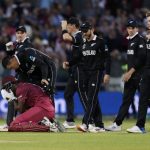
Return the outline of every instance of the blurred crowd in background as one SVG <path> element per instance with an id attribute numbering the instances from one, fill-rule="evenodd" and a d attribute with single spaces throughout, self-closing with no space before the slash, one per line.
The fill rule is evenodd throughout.
<path id="1" fill-rule="evenodd" d="M 126 28 L 126 23 L 129 18 L 136 18 L 140 24 L 139 32 L 144 35 L 145 33 L 145 13 L 150 7 L 150 0 L 0 0 L 0 62 L 5 54 L 5 44 L 10 41 L 15 41 L 15 30 L 18 25 L 23 25 L 26 27 L 28 35 L 30 38 L 35 48 L 47 54 L 52 57 L 55 61 L 58 69 L 57 86 L 64 86 L 66 82 L 68 76 L 66 71 L 62 69 L 62 62 L 66 60 L 66 54 L 71 52 L 70 43 L 65 43 L 61 38 L 61 21 L 69 18 L 73 16 L 78 17 L 81 23 L 86 20 L 88 20 L 94 25 L 95 31 L 99 36 L 103 36 L 106 42 L 111 53 L 112 63 L 111 68 L 111 77 L 110 84 L 103 89 L 113 91 L 122 91 L 121 78 L 123 73 L 126 69 L 126 54 L 127 44 L 126 35 L 127 37 Z M 0 63 L 0 78 L 9 73 L 7 70 L 4 70 Z"/>

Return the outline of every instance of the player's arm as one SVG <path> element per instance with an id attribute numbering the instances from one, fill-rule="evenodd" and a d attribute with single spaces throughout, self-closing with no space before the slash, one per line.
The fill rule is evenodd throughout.
<path id="1" fill-rule="evenodd" d="M 39 58 L 37 58 L 34 63 L 36 67 L 40 68 L 42 74 L 42 78 L 41 83 L 44 84 L 44 82 L 47 86 L 49 84 L 47 80 L 48 76 L 48 69 L 49 69 L 47 64 L 42 60 Z"/>
<path id="2" fill-rule="evenodd" d="M 6 45 L 6 54 L 11 56 L 15 54 L 15 43 L 11 41 L 7 43 L 6 43 L 5 47 Z"/>
<path id="3" fill-rule="evenodd" d="M 26 109 L 25 102 L 26 102 L 29 89 L 25 88 L 27 87 L 23 87 L 16 90 L 16 96 L 17 98 L 14 102 L 14 108 L 21 113 L 23 113 Z"/>
<path id="4" fill-rule="evenodd" d="M 140 40 L 138 44 L 137 51 L 138 49 L 137 54 L 137 55 L 135 59 L 135 63 L 134 63 L 132 68 L 127 72 L 125 73 L 123 77 L 123 81 L 125 81 L 125 82 L 129 80 L 134 72 L 140 68 L 143 67 L 146 59 L 145 60 L 146 56 L 146 45 L 144 39 L 142 40 Z"/>
<path id="5" fill-rule="evenodd" d="M 36 50 L 30 49 L 28 49 L 26 56 L 27 61 L 31 64 L 31 68 L 32 66 L 33 65 L 41 70 L 42 77 L 40 78 L 42 78 L 41 83 L 44 84 L 44 82 L 47 86 L 48 84 L 48 80 L 47 82 L 48 74 L 48 65 L 40 58 L 36 52 Z"/>
<path id="6" fill-rule="evenodd" d="M 82 57 L 82 50 L 81 52 L 82 46 L 78 46 L 80 47 L 78 48 L 77 49 L 73 51 L 73 56 L 71 60 L 63 62 L 63 68 L 65 69 L 69 69 L 69 67 L 71 67 L 79 63 Z"/>
<path id="7" fill-rule="evenodd" d="M 138 46 L 137 51 L 138 49 L 137 53 L 137 57 L 135 58 L 135 62 L 133 66 L 134 69 L 137 70 L 141 68 L 141 66 L 142 68 L 145 63 L 146 58 L 145 60 L 146 56 L 146 44 L 144 39 L 142 40 L 141 38 L 140 41 L 138 44 Z"/>
<path id="8" fill-rule="evenodd" d="M 70 35 L 67 30 L 67 21 L 65 20 L 61 22 L 62 32 L 62 37 L 64 41 L 68 41 L 73 42 L 74 40 L 73 36 Z"/>
<path id="9" fill-rule="evenodd" d="M 72 66 L 78 64 L 78 61 L 79 63 L 82 57 L 82 52 L 80 46 L 78 49 L 73 52 L 73 56 L 72 60 L 69 61 L 69 66 Z"/>
<path id="10" fill-rule="evenodd" d="M 100 49 L 102 49 L 104 53 L 104 58 L 105 58 L 104 62 L 105 60 L 104 64 L 105 68 L 105 72 L 104 79 L 103 80 L 104 84 L 108 83 L 110 79 L 110 70 L 111 66 L 110 68 L 111 64 L 111 60 L 110 53 L 107 46 L 102 38 L 100 45 Z"/>
<path id="11" fill-rule="evenodd" d="M 20 111 L 18 112 L 23 113 L 25 110 L 24 102 L 20 101 L 14 101 L 14 106 L 15 110 Z"/>

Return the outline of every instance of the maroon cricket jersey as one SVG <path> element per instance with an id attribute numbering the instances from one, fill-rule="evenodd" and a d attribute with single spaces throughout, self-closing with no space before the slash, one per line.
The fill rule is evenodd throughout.
<path id="1" fill-rule="evenodd" d="M 41 107 L 47 110 L 48 111 L 54 111 L 54 106 L 53 108 L 52 102 L 49 97 L 50 96 L 46 95 L 40 87 L 34 84 L 28 83 L 19 83 L 17 86 L 16 92 L 16 96 L 18 100 L 19 101 L 24 102 L 26 107 L 28 108 L 36 106 Z"/>

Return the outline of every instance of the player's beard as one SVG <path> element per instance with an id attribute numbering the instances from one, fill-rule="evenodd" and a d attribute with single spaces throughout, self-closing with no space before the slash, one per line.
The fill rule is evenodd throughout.
<path id="1" fill-rule="evenodd" d="M 85 36 L 86 39 L 89 40 L 91 39 L 92 35 L 92 31 L 90 31 L 90 33 L 86 35 Z"/>

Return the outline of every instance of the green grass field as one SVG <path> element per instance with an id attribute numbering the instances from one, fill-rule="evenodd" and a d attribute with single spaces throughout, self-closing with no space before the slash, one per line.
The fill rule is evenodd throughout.
<path id="1" fill-rule="evenodd" d="M 130 119 L 132 120 L 125 120 L 122 127 L 123 127 L 123 131 L 119 132 L 115 132 L 95 133 L 83 133 L 75 132 L 76 130 L 68 130 L 70 131 L 74 131 L 74 132 L 64 133 L 28 133 L 30 132 L 23 133 L 19 133 L 1 132 L 0 135 L 0 150 L 34 150 L 32 149 L 39 150 L 149 150 L 150 148 L 150 119 L 147 119 L 146 129 L 147 133 L 145 134 L 130 134 L 126 132 L 126 128 L 133 126 L 136 120 Z M 104 118 L 104 122 L 106 126 L 107 125 L 111 123 L 113 119 Z M 3 124 L 2 120 L 0 123 Z M 77 122 L 79 123 L 79 119 Z"/>

